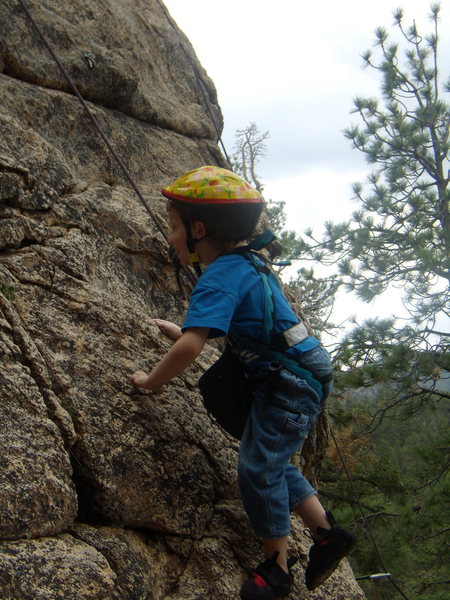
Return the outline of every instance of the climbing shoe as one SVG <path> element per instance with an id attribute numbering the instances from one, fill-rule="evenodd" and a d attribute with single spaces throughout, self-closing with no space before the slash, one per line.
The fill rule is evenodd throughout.
<path id="1" fill-rule="evenodd" d="M 335 521 L 331 512 L 327 512 L 326 515 L 332 529 L 317 528 L 317 534 L 321 536 L 321 540 L 314 543 L 309 552 L 309 558 L 305 572 L 305 582 L 308 590 L 314 590 L 324 582 L 333 572 L 337 567 L 340 561 L 351 552 L 356 543 L 356 537 L 351 533 L 337 526 Z"/>
<path id="2" fill-rule="evenodd" d="M 272 558 L 266 560 L 256 567 L 252 574 L 252 578 L 245 582 L 241 589 L 241 600 L 274 600 L 285 597 L 290 593 L 293 581 L 293 576 L 290 571 L 291 567 L 297 562 L 298 557 L 289 557 L 288 562 L 289 574 L 280 567 L 276 561 L 279 553 L 275 552 Z"/>

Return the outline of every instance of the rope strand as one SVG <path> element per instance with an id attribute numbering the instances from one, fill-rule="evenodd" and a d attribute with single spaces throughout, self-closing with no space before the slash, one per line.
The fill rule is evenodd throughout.
<path id="1" fill-rule="evenodd" d="M 134 181 L 127 167 L 122 159 L 110 143 L 104 131 L 79 91 L 75 83 L 61 62 L 34 19 L 23 0 L 18 0 L 22 7 L 27 17 L 35 29 L 44 45 L 47 49 L 69 85 L 78 99 L 93 125 L 119 166 L 128 182 L 133 189 L 166 242 L 168 241 L 168 236 L 159 218 L 151 208 Z M 181 269 L 192 285 L 195 285 L 197 279 L 193 272 L 186 267 L 182 267 Z"/>
<path id="2" fill-rule="evenodd" d="M 231 166 L 231 162 L 222 139 L 220 128 L 218 126 L 205 93 L 204 87 L 206 87 L 200 75 L 199 71 L 184 44 L 179 41 L 179 44 L 188 60 L 196 78 L 197 85 L 204 102 L 204 108 L 209 115 L 215 130 L 217 136 L 217 140 L 220 144 L 225 157 L 229 165 Z M 179 38 L 177 29 L 165 5 L 160 1 L 160 5 L 170 26 L 175 32 Z"/>
<path id="3" fill-rule="evenodd" d="M 365 525 L 375 550 L 376 554 L 381 565 L 385 572 L 386 576 L 392 584 L 405 600 L 409 600 L 390 574 L 388 572 L 382 556 L 376 541 L 374 537 L 356 488 L 352 477 L 350 473 L 331 426 L 330 425 L 329 429 L 338 454 L 346 474 L 351 486 Z"/>
<path id="4" fill-rule="evenodd" d="M 93 125 L 119 166 L 128 182 L 147 211 L 160 233 L 167 243 L 168 237 L 159 218 L 150 207 L 137 186 L 123 160 L 110 143 L 107 137 L 95 116 L 89 108 L 74 82 L 50 45 L 25 4 L 24 0 L 18 0 L 30 22 L 36 31 L 64 77 L 78 99 Z M 351 486 L 379 561 L 385 572 L 387 571 L 383 558 L 374 537 L 352 478 L 333 431 L 330 426 L 330 432 L 337 451 Z M 201 93 L 205 102 L 206 109 L 210 116 L 227 161 L 230 162 L 218 128 L 203 89 L 201 79 L 197 69 L 186 49 L 182 46 L 195 75 Z M 181 269 L 193 286 L 196 282 L 196 277 L 190 269 L 183 267 Z M 409 600 L 389 573 L 384 574 L 405 600 Z M 174 27 L 167 15 L 170 26 Z M 181 280 L 179 284 L 182 290 Z"/>

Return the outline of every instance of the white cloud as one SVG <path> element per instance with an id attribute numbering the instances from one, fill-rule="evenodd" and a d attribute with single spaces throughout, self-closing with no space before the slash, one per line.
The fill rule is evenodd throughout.
<path id="1" fill-rule="evenodd" d="M 352 199 L 351 184 L 365 175 L 362 171 L 348 171 L 339 173 L 331 168 L 320 168 L 303 170 L 299 168 L 298 174 L 290 177 L 270 180 L 265 184 L 264 194 L 267 199 L 286 202 L 287 228 L 302 233 L 308 228 L 312 228 L 318 236 L 322 233 L 324 221 L 331 221 L 340 222 L 351 218 L 352 213 L 358 207 Z"/>
<path id="2" fill-rule="evenodd" d="M 415 20 L 420 32 L 430 33 L 432 24 L 428 20 L 431 0 L 356 0 L 309 2 L 293 0 L 228 0 L 225 4 L 211 0 L 165 0 L 165 4 L 194 47 L 201 62 L 216 85 L 225 123 L 223 140 L 229 154 L 233 150 L 235 131 L 255 121 L 261 131 L 270 130 L 267 158 L 256 169 L 265 185 L 266 198 L 286 201 L 287 226 L 301 232 L 310 226 L 320 235 L 325 220 L 340 221 L 347 219 L 357 207 L 352 200 L 352 182 L 364 182 L 371 169 L 343 135 L 342 130 L 358 120 L 350 113 L 354 96 L 380 96 L 378 74 L 371 69 L 362 69 L 361 53 L 373 46 L 375 28 L 382 26 L 392 32 L 392 11 L 403 5 L 407 27 Z M 359 319 L 377 315 L 404 314 L 398 289 L 370 304 L 364 305 L 349 295 L 340 297 L 336 307 L 336 321 L 356 312 Z M 442 0 L 440 25 L 442 74 L 450 74 L 450 1 Z"/>

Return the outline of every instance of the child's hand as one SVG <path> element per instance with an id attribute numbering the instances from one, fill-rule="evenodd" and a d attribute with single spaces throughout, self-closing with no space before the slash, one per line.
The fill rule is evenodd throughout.
<path id="1" fill-rule="evenodd" d="M 155 324 L 166 336 L 175 341 L 179 339 L 182 335 L 181 328 L 177 325 L 171 322 L 165 320 L 159 319 L 154 319 L 153 321 Z"/>
<path id="2" fill-rule="evenodd" d="M 130 377 L 130 383 L 135 386 L 142 387 L 150 391 L 154 394 L 161 394 L 164 390 L 165 386 L 153 387 L 151 383 L 150 377 L 145 372 L 141 371 L 137 371 Z"/>

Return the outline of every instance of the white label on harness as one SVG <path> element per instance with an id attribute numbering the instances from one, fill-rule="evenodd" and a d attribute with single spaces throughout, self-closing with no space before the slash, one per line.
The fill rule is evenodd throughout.
<path id="1" fill-rule="evenodd" d="M 308 337 L 308 332 L 306 327 L 303 323 L 299 323 L 288 329 L 283 332 L 283 336 L 285 340 L 288 348 L 292 347 L 301 342 Z"/>

